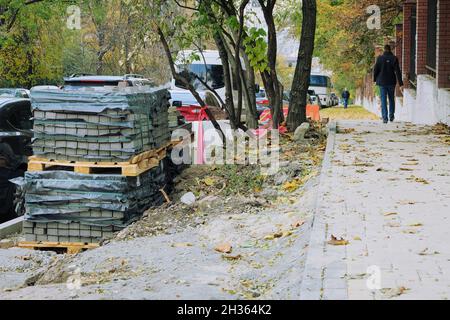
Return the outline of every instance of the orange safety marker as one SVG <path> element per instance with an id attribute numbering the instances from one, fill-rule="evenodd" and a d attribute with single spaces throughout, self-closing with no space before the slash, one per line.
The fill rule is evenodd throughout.
<path id="1" fill-rule="evenodd" d="M 314 121 L 320 121 L 320 107 L 317 105 L 307 105 L 306 110 L 306 116 L 310 118 Z"/>

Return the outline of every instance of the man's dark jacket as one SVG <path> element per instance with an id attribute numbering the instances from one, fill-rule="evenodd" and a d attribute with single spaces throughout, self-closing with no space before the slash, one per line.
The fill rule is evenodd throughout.
<path id="1" fill-rule="evenodd" d="M 374 81 L 377 85 L 382 86 L 395 86 L 398 80 L 399 85 L 403 87 L 402 74 L 400 68 L 398 59 L 393 53 L 389 52 L 384 52 L 384 54 L 378 57 L 374 69 Z"/>
<path id="2" fill-rule="evenodd" d="M 344 99 L 348 99 L 350 98 L 350 94 L 349 91 L 344 90 L 342 94 L 342 98 Z"/>

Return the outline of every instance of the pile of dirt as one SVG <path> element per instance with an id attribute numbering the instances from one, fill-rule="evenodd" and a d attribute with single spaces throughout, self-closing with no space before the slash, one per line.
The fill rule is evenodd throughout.
<path id="1" fill-rule="evenodd" d="M 273 203 L 277 203 L 299 188 L 318 172 L 317 167 L 321 163 L 326 143 L 326 137 L 320 124 L 313 125 L 307 134 L 309 138 L 307 145 L 294 142 L 292 133 L 285 134 L 280 137 L 280 168 L 276 174 L 267 176 L 261 175 L 261 168 L 257 165 L 213 165 L 193 166 L 187 169 L 176 179 L 175 190 L 170 196 L 170 202 L 160 207 L 152 208 L 145 212 L 142 218 L 125 229 L 116 234 L 115 240 L 129 240 L 135 238 L 180 232 L 187 228 L 194 228 L 206 223 L 210 219 L 218 215 L 231 214 L 257 213 L 270 207 Z M 187 193 L 193 193 L 196 200 L 192 205 L 183 204 L 179 199 Z"/>

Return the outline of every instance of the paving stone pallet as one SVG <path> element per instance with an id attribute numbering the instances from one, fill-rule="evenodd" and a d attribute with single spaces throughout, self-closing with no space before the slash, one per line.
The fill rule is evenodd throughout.
<path id="1" fill-rule="evenodd" d="M 162 160 L 158 166 L 136 177 L 130 177 L 118 175 L 107 175 L 81 174 L 65 171 L 51 171 L 27 172 L 24 178 L 18 178 L 13 181 L 20 186 L 25 194 L 25 220 L 23 230 L 27 241 L 72 242 L 89 243 L 95 243 L 105 238 L 110 238 L 113 234 L 135 221 L 150 207 L 161 205 L 165 201 L 160 189 L 165 188 L 170 193 L 170 187 L 165 187 L 171 184 L 166 168 L 167 162 Z"/>
<path id="2" fill-rule="evenodd" d="M 31 100 L 33 112 L 35 138 L 33 144 L 33 151 L 35 155 L 49 159 L 77 161 L 122 161 L 142 152 L 159 148 L 170 140 L 170 132 L 168 124 L 169 95 L 167 89 L 157 88 L 135 91 L 127 90 L 123 89 L 57 90 L 31 90 Z"/>

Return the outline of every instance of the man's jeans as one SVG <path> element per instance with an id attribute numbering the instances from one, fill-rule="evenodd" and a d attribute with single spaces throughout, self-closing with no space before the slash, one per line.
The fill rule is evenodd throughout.
<path id="1" fill-rule="evenodd" d="M 395 86 L 380 86 L 381 100 L 382 117 L 385 122 L 389 120 L 392 121 L 394 120 L 395 110 Z M 388 118 L 387 100 L 389 97 L 389 116 Z"/>
<path id="2" fill-rule="evenodd" d="M 349 99 L 347 98 L 342 99 L 344 100 L 344 108 L 347 109 L 349 101 Z"/>

